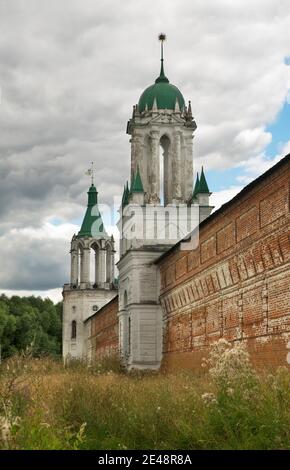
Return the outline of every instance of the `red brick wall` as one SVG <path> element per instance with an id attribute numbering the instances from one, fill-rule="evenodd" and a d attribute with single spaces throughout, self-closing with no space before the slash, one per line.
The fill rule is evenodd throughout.
<path id="1" fill-rule="evenodd" d="M 118 311 L 118 296 L 117 296 L 103 307 L 90 319 L 90 327 L 91 335 L 89 339 L 91 347 L 91 354 L 92 360 L 101 358 L 106 356 L 118 354 L 118 319 L 117 315 Z"/>
<path id="2" fill-rule="evenodd" d="M 287 344 L 290 340 L 290 225 L 289 202 L 290 161 L 288 156 L 268 174 L 251 186 L 215 215 L 201 225 L 199 248 L 191 251 L 182 251 L 178 246 L 170 253 L 159 261 L 161 280 L 161 301 L 165 316 L 164 339 L 164 365 L 168 367 L 182 367 L 200 368 L 201 358 L 206 355 L 210 343 L 223 337 L 231 341 L 242 341 L 247 343 L 253 362 L 256 366 L 269 366 L 286 365 Z"/>

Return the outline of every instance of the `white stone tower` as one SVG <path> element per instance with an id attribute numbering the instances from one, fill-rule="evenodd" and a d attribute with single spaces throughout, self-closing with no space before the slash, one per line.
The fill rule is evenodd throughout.
<path id="1" fill-rule="evenodd" d="M 106 233 L 98 207 L 97 198 L 97 191 L 93 183 L 88 192 L 88 205 L 81 229 L 78 234 L 73 236 L 71 243 L 71 275 L 70 284 L 65 284 L 63 290 L 63 356 L 65 360 L 71 358 L 90 359 L 90 353 L 88 339 L 89 335 L 84 321 L 116 295 L 114 272 L 114 239 Z"/>
<path id="2" fill-rule="evenodd" d="M 141 96 L 137 105 L 133 107 L 133 114 L 127 126 L 127 133 L 131 135 L 131 179 L 130 190 L 128 183 L 124 189 L 119 225 L 120 237 L 119 286 L 119 332 L 121 357 L 128 369 L 137 368 L 159 369 L 162 356 L 162 311 L 159 301 L 159 282 L 157 269 L 154 261 L 163 253 L 192 230 L 193 221 L 185 215 L 191 213 L 192 204 L 199 203 L 193 191 L 193 175 L 192 152 L 193 135 L 196 125 L 192 115 L 191 102 L 187 107 L 179 89 L 170 83 L 164 73 L 163 58 L 163 43 L 165 36 L 160 34 L 161 46 L 161 67 L 160 74 L 155 83 L 146 89 Z M 211 212 L 208 200 L 204 197 L 204 216 L 198 216 L 199 221 Z"/>

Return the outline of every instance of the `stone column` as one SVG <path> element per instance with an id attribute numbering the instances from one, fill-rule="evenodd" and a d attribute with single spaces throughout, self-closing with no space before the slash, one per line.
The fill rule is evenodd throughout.
<path id="1" fill-rule="evenodd" d="M 180 132 L 178 131 L 174 133 L 174 149 L 172 157 L 172 164 L 173 184 L 173 199 L 180 200 L 181 198 L 181 139 Z"/>
<path id="2" fill-rule="evenodd" d="M 133 134 L 130 140 L 131 148 L 131 181 L 133 176 L 135 165 L 135 157 L 136 149 L 135 151 L 136 146 L 136 142 L 135 137 Z"/>
<path id="3" fill-rule="evenodd" d="M 185 200 L 187 200 L 191 197 L 193 190 L 194 181 L 193 180 L 193 136 L 191 135 L 187 135 L 185 139 L 186 146 L 185 148 L 186 164 L 185 169 L 186 167 L 185 176 L 185 192 L 184 196 Z"/>
<path id="4" fill-rule="evenodd" d="M 114 276 L 115 262 L 114 255 L 115 251 L 114 248 L 114 244 L 112 249 L 111 256 L 111 282 L 114 283 L 114 278 L 115 280 Z"/>
<path id="5" fill-rule="evenodd" d="M 152 203 L 156 198 L 157 203 L 159 199 L 159 191 L 160 182 L 159 180 L 160 176 L 160 172 L 159 149 L 159 131 L 153 130 L 151 133 L 151 162 L 149 162 L 150 167 L 149 170 L 151 178 L 151 193 Z"/>
<path id="6" fill-rule="evenodd" d="M 112 272 L 111 253 L 111 249 L 108 245 L 107 247 L 106 250 L 106 281 L 107 283 L 111 283 L 112 279 Z"/>
<path id="7" fill-rule="evenodd" d="M 76 249 L 72 249 L 71 252 L 71 284 L 75 285 L 76 284 L 78 283 L 78 266 L 79 262 L 78 257 L 78 252 Z"/>
<path id="8" fill-rule="evenodd" d="M 138 133 L 139 132 L 134 132 L 131 139 L 131 181 L 132 181 L 138 164 L 141 164 L 142 160 L 142 144 L 141 142 L 142 138 L 142 134 Z"/>
<path id="9" fill-rule="evenodd" d="M 100 251 L 99 248 L 96 248 L 95 253 L 95 284 L 98 284 L 100 282 L 99 277 L 99 261 L 100 263 L 99 255 Z"/>
<path id="10" fill-rule="evenodd" d="M 105 277 L 106 269 L 106 250 L 105 248 L 101 248 L 99 251 L 99 266 L 98 281 L 99 283 L 103 283 L 106 281 Z"/>
<path id="11" fill-rule="evenodd" d="M 82 269 L 81 282 L 84 283 L 89 283 L 90 281 L 90 249 L 88 248 L 84 248 L 83 250 Z"/>
<path id="12" fill-rule="evenodd" d="M 121 359 L 124 365 L 127 366 L 128 362 L 129 354 L 129 335 L 128 312 L 127 308 L 123 308 L 121 311 L 120 309 L 118 313 L 119 325 L 119 350 Z"/>

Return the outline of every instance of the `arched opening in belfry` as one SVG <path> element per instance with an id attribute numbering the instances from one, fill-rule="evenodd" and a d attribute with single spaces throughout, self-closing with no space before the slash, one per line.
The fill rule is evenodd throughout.
<path id="1" fill-rule="evenodd" d="M 167 135 L 163 135 L 160 140 L 160 148 L 159 171 L 159 196 L 161 205 L 166 205 L 169 203 L 170 193 L 169 195 L 170 173 L 170 163 L 169 158 L 170 140 Z"/>
<path id="2" fill-rule="evenodd" d="M 90 266 L 90 282 L 95 286 L 97 286 L 100 281 L 101 283 L 100 274 L 99 264 L 100 262 L 100 249 L 98 244 L 94 243 L 91 247 Z"/>
<path id="3" fill-rule="evenodd" d="M 110 244 L 108 243 L 106 247 L 106 282 L 109 283 L 113 282 L 112 275 L 112 248 Z"/>

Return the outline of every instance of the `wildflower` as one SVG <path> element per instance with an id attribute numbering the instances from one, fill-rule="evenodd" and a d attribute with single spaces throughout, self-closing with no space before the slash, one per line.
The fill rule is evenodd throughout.
<path id="1" fill-rule="evenodd" d="M 253 373 L 250 363 L 249 353 L 247 351 L 244 344 L 240 343 L 236 343 L 233 345 L 224 339 L 221 339 L 212 345 L 207 362 L 209 365 L 209 372 L 211 376 L 217 384 L 227 386 L 231 389 L 233 385 L 240 383 L 252 377 Z"/>
<path id="2" fill-rule="evenodd" d="M 11 424 L 7 418 L 3 416 L 1 416 L 0 419 L 0 424 L 1 438 L 6 445 L 9 442 L 10 438 Z"/>
<path id="3" fill-rule="evenodd" d="M 205 404 L 208 405 L 216 404 L 217 402 L 217 400 L 214 394 L 212 393 L 204 393 L 202 396 L 202 398 Z"/>
<path id="4" fill-rule="evenodd" d="M 18 425 L 20 420 L 21 419 L 17 416 L 18 417 L 13 417 L 10 410 L 8 409 L 9 410 L 5 410 L 6 414 L 6 416 L 0 416 L 0 437 L 3 442 L 5 446 L 8 446 L 11 439 L 11 431 L 12 427 Z"/>

